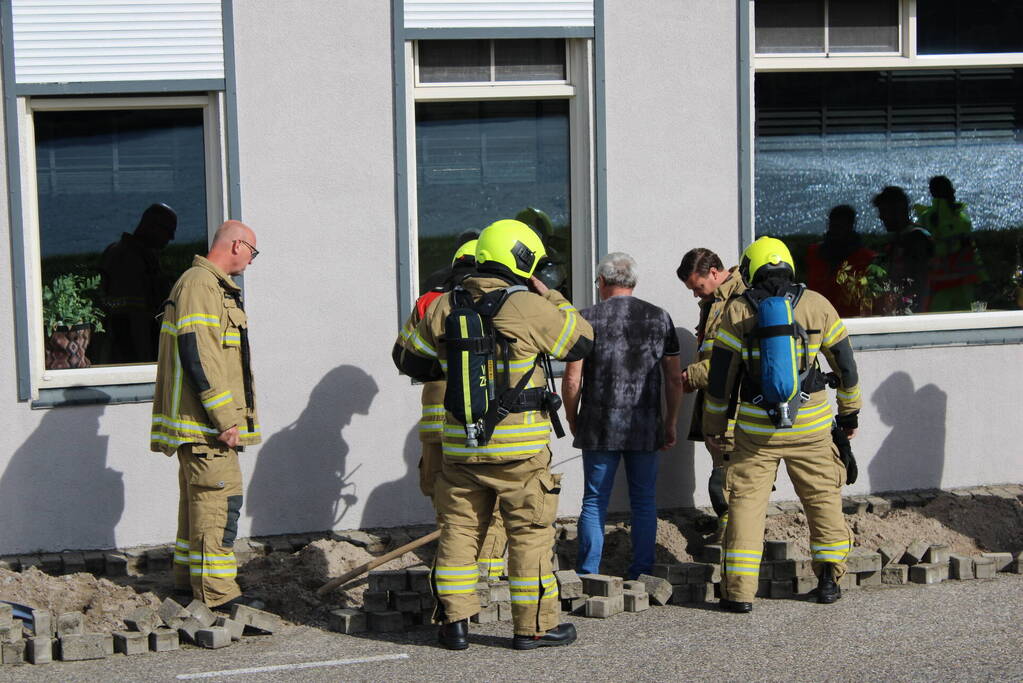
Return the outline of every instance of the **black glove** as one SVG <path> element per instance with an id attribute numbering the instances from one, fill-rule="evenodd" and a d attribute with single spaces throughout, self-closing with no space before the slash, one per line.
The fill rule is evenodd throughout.
<path id="1" fill-rule="evenodd" d="M 834 419 L 838 426 L 844 429 L 858 429 L 858 416 L 859 410 L 845 415 L 839 415 Z"/>
<path id="2" fill-rule="evenodd" d="M 848 438 L 845 433 L 844 429 L 837 420 L 833 423 L 832 430 L 832 438 L 839 452 L 839 458 L 847 471 L 846 485 L 854 484 L 858 477 L 858 467 Z M 856 417 L 855 413 L 852 417 Z"/>

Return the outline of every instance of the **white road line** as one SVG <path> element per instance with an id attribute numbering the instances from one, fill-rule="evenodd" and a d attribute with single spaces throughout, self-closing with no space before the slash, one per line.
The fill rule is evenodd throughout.
<path id="1" fill-rule="evenodd" d="M 410 655 L 402 653 L 403 654 L 383 655 L 360 658 L 301 663 L 216 671 L 188 674 L 180 674 L 175 677 L 179 680 L 200 679 L 290 670 L 318 668 L 392 660 L 407 659 Z"/>

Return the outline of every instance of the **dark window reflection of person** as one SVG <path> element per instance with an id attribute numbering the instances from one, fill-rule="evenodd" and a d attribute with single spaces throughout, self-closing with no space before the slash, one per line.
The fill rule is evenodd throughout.
<path id="1" fill-rule="evenodd" d="M 807 284 L 809 288 L 822 294 L 831 302 L 842 318 L 870 315 L 869 303 L 861 297 L 862 290 L 838 283 L 837 276 L 842 269 L 848 267 L 847 274 L 853 278 L 862 277 L 877 255 L 874 251 L 863 246 L 861 237 L 856 231 L 856 211 L 851 205 L 837 205 L 829 213 L 827 230 L 822 241 L 808 247 L 806 257 L 807 271 Z"/>
<path id="2" fill-rule="evenodd" d="M 972 223 L 966 212 L 966 204 L 956 201 L 954 185 L 946 176 L 933 176 L 928 183 L 932 201 L 930 205 L 917 204 L 913 207 L 919 224 L 928 230 L 934 239 L 934 257 L 930 279 L 931 297 L 927 310 L 934 311 L 969 310 L 974 299 L 974 285 L 980 282 L 983 276 L 972 236 Z"/>
<path id="3" fill-rule="evenodd" d="M 895 186 L 887 186 L 872 199 L 880 220 L 890 237 L 883 253 L 883 264 L 890 278 L 903 295 L 913 298 L 910 307 L 913 312 L 925 312 L 929 297 L 929 267 L 934 248 L 933 239 L 926 229 L 912 222 L 909 213 L 909 201 L 903 188 Z"/>
<path id="4" fill-rule="evenodd" d="M 123 233 L 120 239 L 105 249 L 100 260 L 100 270 L 110 352 L 109 363 L 155 362 L 159 329 L 155 317 L 167 295 L 170 283 L 160 269 L 160 252 L 175 237 L 178 216 L 168 205 L 159 203 L 150 205 L 143 213 L 133 233 Z"/>

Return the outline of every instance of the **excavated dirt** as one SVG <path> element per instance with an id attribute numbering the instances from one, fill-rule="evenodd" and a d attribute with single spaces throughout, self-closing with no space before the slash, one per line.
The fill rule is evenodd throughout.
<path id="1" fill-rule="evenodd" d="M 431 531 L 423 526 L 386 530 L 386 543 L 373 548 L 374 552 L 342 540 L 321 539 L 311 543 L 295 553 L 278 553 L 253 559 L 244 565 L 238 577 L 246 593 L 266 600 L 268 609 L 290 622 L 325 627 L 330 609 L 361 606 L 366 586 L 365 576 L 321 598 L 314 591 L 329 580 Z M 917 539 L 950 546 L 952 552 L 972 554 L 984 551 L 1023 551 L 1023 502 L 992 496 L 970 499 L 943 493 L 925 506 L 893 510 L 882 514 L 864 513 L 846 516 L 856 536 L 856 546 L 873 551 L 883 544 L 907 545 Z M 0 569 L 0 599 L 59 612 L 84 611 L 89 631 L 110 631 L 124 628 L 122 617 L 138 606 L 156 607 L 171 589 L 170 572 L 120 578 L 115 582 L 83 573 L 52 577 L 33 567 L 22 574 Z M 692 561 L 713 535 L 715 519 L 689 510 L 663 510 L 658 520 L 656 562 L 671 563 Z M 631 547 L 627 520 L 607 524 L 602 572 L 624 576 L 630 560 Z M 804 514 L 771 515 L 766 522 L 766 539 L 793 541 L 802 555 L 808 555 L 808 529 Z M 431 543 L 381 565 L 382 570 L 431 565 L 436 544 Z M 573 567 L 578 544 L 575 539 L 556 543 L 561 567 Z M 570 536 L 576 520 L 563 520 L 568 532 L 559 536 Z"/>

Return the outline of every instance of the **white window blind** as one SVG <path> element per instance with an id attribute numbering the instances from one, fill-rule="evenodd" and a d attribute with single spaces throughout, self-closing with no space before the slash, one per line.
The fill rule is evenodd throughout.
<path id="1" fill-rule="evenodd" d="M 592 27 L 594 23 L 593 0 L 404 0 L 404 21 L 406 29 L 437 28 L 579 27 Z"/>
<path id="2" fill-rule="evenodd" d="M 110 81 L 136 81 L 190 79 L 219 79 L 224 77 L 221 0 L 18 0 L 12 0 L 16 81 L 21 84 Z"/>

